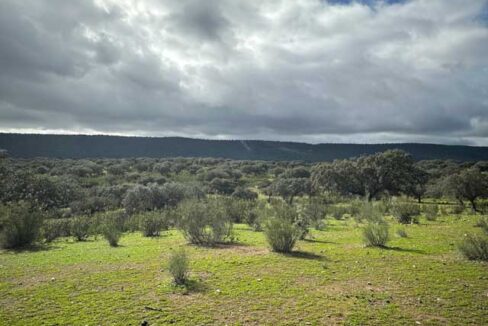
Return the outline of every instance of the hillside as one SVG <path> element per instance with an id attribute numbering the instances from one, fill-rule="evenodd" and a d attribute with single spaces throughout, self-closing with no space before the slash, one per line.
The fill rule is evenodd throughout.
<path id="1" fill-rule="evenodd" d="M 315 144 L 270 141 L 208 140 L 174 137 L 155 138 L 139 137 L 70 135 L 4 134 L 0 135 L 0 149 L 6 149 L 11 157 L 25 158 L 42 157 L 69 158 L 111 158 L 134 157 L 216 157 L 247 160 L 293 160 L 316 161 L 330 161 L 336 159 L 348 158 L 364 154 L 369 154 L 396 148 L 404 150 L 412 154 L 416 160 L 435 159 L 451 159 L 461 161 L 471 161 L 488 160 L 488 147 L 478 147 L 412 143 L 392 144 Z"/>

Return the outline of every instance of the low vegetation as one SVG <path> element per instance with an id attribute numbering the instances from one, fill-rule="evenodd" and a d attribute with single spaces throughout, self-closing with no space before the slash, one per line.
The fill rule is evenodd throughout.
<path id="1" fill-rule="evenodd" d="M 3 248 L 15 248 L 24 247 L 32 244 L 39 239 L 42 222 L 42 216 L 39 210 L 31 204 L 27 202 L 21 202 L 16 205 L 11 204 L 1 208 L 0 223 L 0 246 Z"/>
<path id="2" fill-rule="evenodd" d="M 227 241 L 232 241 L 232 222 L 226 214 L 221 200 L 189 200 L 184 202 L 179 208 L 180 217 L 177 223 L 178 227 L 182 232 L 187 240 L 193 244 L 207 246 L 212 246 Z"/>
<path id="3" fill-rule="evenodd" d="M 370 222 L 364 227 L 363 232 L 363 239 L 366 246 L 377 247 L 385 247 L 389 239 L 389 227 L 387 223 L 380 223 Z"/>
<path id="4" fill-rule="evenodd" d="M 408 154 L 400 151 L 389 152 L 326 163 L 237 161 L 205 158 L 86 160 L 16 160 L 5 158 L 0 159 L 0 275 L 0 319 L 7 324 L 139 324 L 145 319 L 152 324 L 275 324 L 285 320 L 290 324 L 435 324 L 486 324 L 485 302 L 488 237 L 488 221 L 484 212 L 487 205 L 488 190 L 474 183 L 486 184 L 488 167 L 484 162 L 459 164 L 451 161 L 414 162 Z"/>
<path id="5" fill-rule="evenodd" d="M 173 278 L 174 283 L 177 285 L 186 285 L 188 278 L 188 272 L 189 264 L 188 257 L 184 249 L 179 249 L 172 252 L 170 256 L 168 265 L 168 269 Z"/>
<path id="6" fill-rule="evenodd" d="M 488 261 L 488 238 L 474 234 L 467 234 L 458 247 L 460 251 L 467 259 L 472 260 L 479 260 Z"/>

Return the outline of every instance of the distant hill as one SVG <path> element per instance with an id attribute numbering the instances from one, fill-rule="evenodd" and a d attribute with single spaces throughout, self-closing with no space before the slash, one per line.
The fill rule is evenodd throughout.
<path id="1" fill-rule="evenodd" d="M 411 153 L 416 160 L 435 159 L 451 159 L 459 161 L 471 161 L 488 160 L 488 147 L 455 146 L 445 145 L 409 143 L 393 144 L 313 144 L 289 142 L 266 141 L 208 140 L 174 137 L 153 138 L 149 137 L 135 137 L 72 135 L 0 134 L 0 149 L 6 149 L 11 157 L 24 158 L 42 157 L 63 158 L 113 158 L 136 157 L 215 157 L 245 160 L 289 160 L 318 161 L 331 161 L 335 159 L 351 158 L 363 154 L 370 154 L 396 148 Z"/>

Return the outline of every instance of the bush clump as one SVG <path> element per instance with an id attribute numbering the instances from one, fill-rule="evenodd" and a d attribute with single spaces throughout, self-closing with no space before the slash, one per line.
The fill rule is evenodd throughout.
<path id="1" fill-rule="evenodd" d="M 85 241 L 89 237 L 91 229 L 91 225 L 90 220 L 88 217 L 84 216 L 79 216 L 81 217 L 75 217 L 71 218 L 70 230 L 70 234 L 78 241 Z"/>
<path id="2" fill-rule="evenodd" d="M 281 204 L 274 207 L 274 216 L 267 219 L 264 224 L 264 230 L 266 238 L 273 251 L 277 252 L 286 253 L 291 252 L 297 240 L 303 236 L 304 231 L 302 227 L 298 226 L 296 222 L 299 214 L 293 206 L 286 204 Z"/>
<path id="3" fill-rule="evenodd" d="M 450 213 L 455 215 L 459 215 L 463 213 L 465 209 L 465 206 L 463 204 L 459 203 L 450 208 Z"/>
<path id="4" fill-rule="evenodd" d="M 418 217 L 420 214 L 420 209 L 418 204 L 410 203 L 405 203 L 396 203 L 393 207 L 392 209 L 394 217 L 398 220 L 399 223 L 403 224 L 407 224 L 418 223 Z"/>
<path id="5" fill-rule="evenodd" d="M 233 227 L 232 222 L 227 216 L 225 212 L 225 208 L 221 201 L 217 199 L 208 199 L 206 200 L 188 200 L 182 203 L 178 209 L 178 213 L 179 217 L 177 222 L 177 226 L 182 232 L 185 237 L 190 243 L 199 245 L 210 246 L 227 241 L 232 241 L 232 231 Z"/>
<path id="6" fill-rule="evenodd" d="M 370 222 L 364 227 L 363 232 L 363 239 L 366 246 L 379 247 L 385 247 L 389 239 L 389 228 L 388 224 L 384 223 L 372 223 Z"/>
<path id="7" fill-rule="evenodd" d="M 37 241 L 40 235 L 41 228 L 43 221 L 43 216 L 37 207 L 27 202 L 22 201 L 14 204 L 10 204 L 1 208 L 0 211 L 0 246 L 7 249 L 23 247 L 30 245 Z"/>
<path id="8" fill-rule="evenodd" d="M 174 283 L 177 285 L 183 285 L 187 283 L 188 277 L 189 261 L 188 257 L 186 253 L 183 249 L 178 249 L 180 250 L 173 251 L 170 256 L 169 260 L 168 269 L 173 278 Z"/>
<path id="9" fill-rule="evenodd" d="M 357 212 L 355 216 L 356 220 L 360 223 L 363 219 L 364 220 L 371 223 L 382 223 L 383 221 L 383 217 L 380 210 L 371 202 L 365 201 L 362 202 L 360 202 L 357 206 Z"/>
<path id="10" fill-rule="evenodd" d="M 265 213 L 267 209 L 266 204 L 262 202 L 258 202 L 258 203 L 252 206 L 252 208 L 248 209 L 245 213 L 244 222 L 248 225 L 255 231 L 262 231 L 262 217 Z"/>
<path id="11" fill-rule="evenodd" d="M 334 219 L 338 220 L 342 220 L 344 217 L 344 215 L 348 213 L 348 211 L 346 207 L 338 206 L 331 206 L 330 209 L 330 214 Z"/>
<path id="12" fill-rule="evenodd" d="M 139 216 L 139 227 L 142 232 L 143 236 L 148 237 L 159 237 L 161 230 L 167 230 L 169 226 L 168 227 L 168 222 L 164 213 L 160 211 L 155 211 L 151 212 L 147 212 Z"/>
<path id="13" fill-rule="evenodd" d="M 481 228 L 487 235 L 488 233 L 488 216 L 482 216 L 480 218 L 476 224 L 476 226 Z"/>
<path id="14" fill-rule="evenodd" d="M 120 220 L 119 220 L 118 216 L 111 214 L 106 214 L 103 218 L 100 228 L 101 233 L 108 242 L 111 247 L 117 247 L 121 236 L 122 236 L 122 232 Z"/>
<path id="15" fill-rule="evenodd" d="M 312 226 L 317 230 L 322 230 L 325 228 L 325 224 L 324 220 L 326 216 L 327 212 L 327 206 L 323 204 L 319 199 L 313 199 L 304 205 L 302 213 L 304 217 L 309 223 Z"/>
<path id="16" fill-rule="evenodd" d="M 42 235 L 46 242 L 51 242 L 58 238 L 70 236 L 70 224 L 71 222 L 69 218 L 61 218 L 57 219 L 45 219 L 42 228 Z"/>
<path id="17" fill-rule="evenodd" d="M 477 260 L 488 261 L 488 238 L 473 234 L 468 234 L 458 246 L 459 251 L 461 252 L 463 256 L 470 260 Z"/>
<path id="18" fill-rule="evenodd" d="M 424 213 L 425 216 L 428 221 L 435 221 L 437 220 L 438 212 L 439 210 L 438 205 L 434 204 L 435 205 L 424 205 L 423 209 Z"/>
<path id="19" fill-rule="evenodd" d="M 222 199 L 227 217 L 234 223 L 242 223 L 247 221 L 249 217 L 248 218 L 249 213 L 256 209 L 257 205 L 255 201 L 246 200 L 233 198 L 228 198 Z"/>
<path id="20" fill-rule="evenodd" d="M 401 228 L 403 229 L 398 229 L 396 233 L 399 237 L 406 238 L 408 237 L 408 235 L 405 229 Z"/>

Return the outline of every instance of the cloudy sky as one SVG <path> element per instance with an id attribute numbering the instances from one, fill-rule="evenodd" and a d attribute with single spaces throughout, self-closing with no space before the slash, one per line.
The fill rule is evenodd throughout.
<path id="1" fill-rule="evenodd" d="M 92 133 L 160 136 L 173 135 L 208 138 L 263 139 L 321 142 L 428 142 L 458 144 L 488 145 L 488 0 L 412 0 L 408 1 L 242 0 L 0 0 L 0 132 Z"/>

